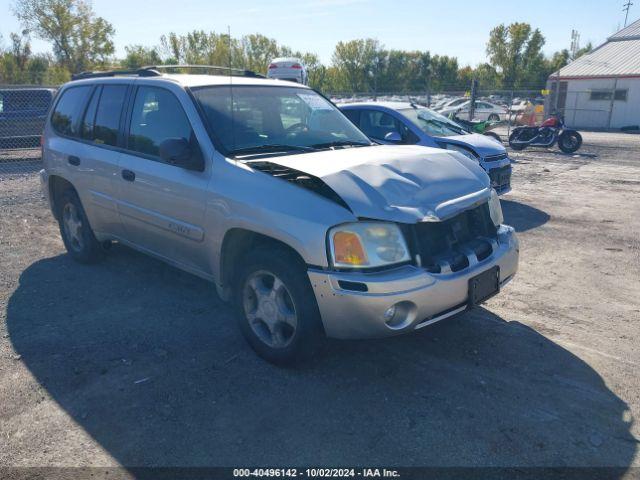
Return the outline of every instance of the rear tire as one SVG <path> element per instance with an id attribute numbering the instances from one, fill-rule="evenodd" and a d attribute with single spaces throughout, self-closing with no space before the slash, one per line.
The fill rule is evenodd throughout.
<path id="1" fill-rule="evenodd" d="M 493 122 L 499 122 L 500 120 L 500 119 L 499 115 L 495 114 L 490 114 L 488 118 L 488 121 Z"/>
<path id="2" fill-rule="evenodd" d="M 573 153 L 579 149 L 582 143 L 582 138 L 579 132 L 571 130 L 572 131 L 563 131 L 560 135 L 558 139 L 558 146 L 562 152 L 567 153 Z"/>
<path id="3" fill-rule="evenodd" d="M 62 193 L 58 202 L 57 209 L 57 216 L 62 239 L 66 249 L 69 254 L 75 261 L 85 264 L 95 263 L 103 259 L 104 253 L 102 246 L 95 237 L 76 191 L 72 189 L 68 189 Z"/>
<path id="4" fill-rule="evenodd" d="M 325 336 L 315 296 L 306 272 L 306 266 L 294 255 L 283 247 L 260 247 L 248 255 L 235 278 L 234 285 L 234 303 L 240 328 L 246 340 L 258 355 L 269 362 L 280 365 L 294 364 L 309 359 L 317 353 L 324 342 Z"/>
<path id="5" fill-rule="evenodd" d="M 525 144 L 518 144 L 513 142 L 517 139 L 519 132 L 518 130 L 515 130 L 510 134 L 509 139 L 509 145 L 512 149 L 516 151 L 520 151 L 527 147 Z"/>

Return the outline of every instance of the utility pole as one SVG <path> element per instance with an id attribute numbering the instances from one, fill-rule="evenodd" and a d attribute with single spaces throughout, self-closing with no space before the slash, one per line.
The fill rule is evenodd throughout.
<path id="1" fill-rule="evenodd" d="M 627 12 L 625 14 L 624 28 L 625 27 L 627 26 L 628 15 L 630 7 L 634 4 L 629 0 L 627 0 L 625 4 L 623 4 L 623 11 Z"/>
<path id="2" fill-rule="evenodd" d="M 474 77 L 472 80 L 471 88 L 470 103 L 469 112 L 468 116 L 470 121 L 472 121 L 475 115 L 477 91 L 478 89 L 478 80 Z"/>

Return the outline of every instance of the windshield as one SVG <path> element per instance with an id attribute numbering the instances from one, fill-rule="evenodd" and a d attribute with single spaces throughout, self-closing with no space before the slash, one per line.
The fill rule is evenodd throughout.
<path id="1" fill-rule="evenodd" d="M 444 137 L 466 134 L 467 132 L 457 124 L 445 117 L 429 109 L 422 108 L 401 109 L 401 113 L 409 119 L 413 123 L 426 133 L 433 136 Z"/>
<path id="2" fill-rule="evenodd" d="M 294 87 L 252 86 L 233 86 L 233 93 L 229 86 L 215 86 L 198 88 L 193 91 L 208 120 L 214 141 L 218 142 L 229 155 L 235 156 L 266 153 L 297 152 L 313 151 L 325 148 L 345 148 L 355 146 L 371 145 L 370 140 L 361 132 L 336 108 L 332 104 L 312 90 Z"/>

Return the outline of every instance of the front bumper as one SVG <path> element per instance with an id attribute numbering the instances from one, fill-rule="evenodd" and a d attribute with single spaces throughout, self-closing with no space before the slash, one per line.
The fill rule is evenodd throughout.
<path id="1" fill-rule="evenodd" d="M 499 228 L 498 240 L 492 254 L 482 261 L 470 260 L 470 266 L 462 271 L 444 274 L 432 274 L 416 266 L 403 266 L 396 269 L 375 273 L 333 272 L 311 269 L 308 273 L 316 298 L 327 337 L 336 338 L 365 338 L 389 336 L 409 332 L 461 312 L 467 308 L 469 279 L 494 266 L 500 267 L 500 284 L 504 285 L 514 277 L 518 267 L 519 249 L 518 241 L 513 228 L 504 225 Z M 385 321 L 385 312 L 395 304 L 400 320 Z M 366 291 L 353 291 L 356 284 L 361 290 L 366 284 Z"/>

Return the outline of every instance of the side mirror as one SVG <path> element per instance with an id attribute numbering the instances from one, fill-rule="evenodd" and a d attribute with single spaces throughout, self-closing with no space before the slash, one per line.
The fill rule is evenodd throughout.
<path id="1" fill-rule="evenodd" d="M 159 146 L 159 155 L 162 160 L 169 164 L 192 170 L 203 171 L 203 163 L 201 157 L 193 152 L 187 140 L 183 138 L 168 138 L 161 142 Z"/>
<path id="2" fill-rule="evenodd" d="M 402 138 L 400 134 L 396 131 L 392 131 L 392 132 L 387 133 L 384 138 L 385 141 L 392 143 L 400 143 L 402 142 Z"/>

